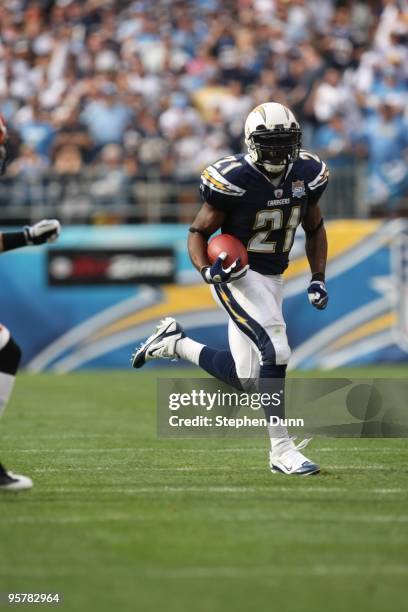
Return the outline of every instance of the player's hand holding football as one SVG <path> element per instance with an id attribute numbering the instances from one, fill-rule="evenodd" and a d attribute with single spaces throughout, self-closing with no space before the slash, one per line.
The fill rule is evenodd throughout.
<path id="1" fill-rule="evenodd" d="M 55 219 L 45 219 L 31 226 L 25 226 L 24 231 L 26 236 L 27 244 L 32 245 L 38 245 L 47 242 L 54 242 L 59 236 L 61 227 L 59 221 Z"/>
<path id="2" fill-rule="evenodd" d="M 328 292 L 324 280 L 317 278 L 312 277 L 311 281 L 308 288 L 308 297 L 311 304 L 317 309 L 322 310 L 326 308 L 328 301 Z"/>
<path id="3" fill-rule="evenodd" d="M 227 256 L 227 252 L 222 252 L 211 266 L 206 266 L 200 270 L 205 281 L 209 284 L 229 283 L 242 278 L 247 272 L 249 268 L 249 265 L 245 265 L 244 267 L 240 268 L 240 259 L 238 258 L 233 262 L 231 266 L 224 268 L 223 263 Z"/>

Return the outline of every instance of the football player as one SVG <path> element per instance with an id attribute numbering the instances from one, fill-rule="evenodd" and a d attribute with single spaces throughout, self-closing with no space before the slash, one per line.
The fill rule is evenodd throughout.
<path id="1" fill-rule="evenodd" d="M 260 392 L 282 388 L 290 353 L 282 311 L 283 283 L 282 274 L 288 265 L 288 259 L 298 225 L 302 224 L 306 236 L 305 247 L 312 277 L 308 289 L 309 301 L 314 308 L 323 309 L 327 306 L 328 294 L 325 283 L 325 271 L 327 255 L 327 240 L 319 200 L 327 185 L 329 172 L 325 163 L 316 155 L 301 149 L 301 127 L 291 111 L 280 103 L 264 103 L 251 110 L 245 122 L 245 142 L 249 152 L 220 159 L 205 169 L 201 177 L 201 191 L 203 204 L 190 229 L 188 244 L 189 254 L 194 265 L 211 288 L 216 299 L 229 316 L 229 351 L 216 350 L 188 338 L 179 324 L 172 318 L 166 318 L 132 357 L 132 367 L 141 368 L 147 360 L 158 358 L 182 358 L 198 365 L 215 377 L 238 388 L 244 389 L 246 381 L 257 379 Z M 307 475 L 319 472 L 320 468 L 301 453 L 307 441 L 296 446 L 285 427 L 271 433 L 270 466 L 273 473 Z M 220 228 L 222 232 L 236 236 L 247 248 L 250 265 L 242 268 L 238 260 L 225 269 L 223 253 L 211 266 L 207 256 L 207 243 L 210 236 Z"/>
<path id="2" fill-rule="evenodd" d="M 6 327 L 0 324 L 0 417 L 3 412 L 11 395 L 21 356 L 21 350 Z M 37 245 L 56 240 L 60 232 L 60 221 L 55 220 L 43 220 L 31 226 L 26 226 L 21 231 L 0 233 L 0 253 L 29 245 Z M 0 463 L 0 491 L 17 491 L 32 488 L 32 482 L 30 478 L 22 475 L 15 474 L 9 471 Z M 6 147 L 4 143 L 0 147 L 0 158 L 1 170 L 4 170 L 6 158 Z M 5 125 L 0 116 L 0 133 L 4 135 Z"/>

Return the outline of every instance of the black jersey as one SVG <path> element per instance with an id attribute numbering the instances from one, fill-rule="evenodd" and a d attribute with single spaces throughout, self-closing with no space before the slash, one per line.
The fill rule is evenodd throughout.
<path id="1" fill-rule="evenodd" d="M 223 233 L 231 234 L 243 242 L 248 251 L 250 268 L 262 274 L 280 274 L 287 268 L 289 252 L 293 244 L 296 229 L 301 222 L 309 206 L 314 206 L 326 188 L 329 172 L 325 163 L 321 161 L 317 155 L 302 150 L 298 159 L 288 166 L 286 173 L 279 184 L 275 185 L 257 168 L 248 155 L 238 155 L 225 157 L 206 168 L 201 177 L 200 191 L 204 201 L 225 213 L 225 219 L 221 229 Z"/>

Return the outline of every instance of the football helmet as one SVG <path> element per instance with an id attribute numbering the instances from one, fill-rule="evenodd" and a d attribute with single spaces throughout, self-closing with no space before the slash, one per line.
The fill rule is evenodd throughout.
<path id="1" fill-rule="evenodd" d="M 298 157 L 301 145 L 301 131 L 300 126 L 293 113 L 281 103 L 264 103 L 253 109 L 249 114 L 245 123 L 245 141 L 251 160 L 269 174 L 277 175 L 283 172 L 287 165 Z"/>

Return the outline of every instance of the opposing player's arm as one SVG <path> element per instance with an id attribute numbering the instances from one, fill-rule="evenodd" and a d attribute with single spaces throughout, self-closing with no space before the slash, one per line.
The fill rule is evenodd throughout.
<path id="1" fill-rule="evenodd" d="M 191 261 L 198 271 L 209 265 L 209 261 L 207 255 L 207 245 L 209 237 L 221 227 L 225 217 L 225 213 L 206 202 L 204 202 L 193 222 L 189 232 L 188 241 L 188 250 Z"/>
<path id="2" fill-rule="evenodd" d="M 59 236 L 61 227 L 59 221 L 55 219 L 45 219 L 31 226 L 25 226 L 22 231 L 12 232 L 6 232 L 0 233 L 0 252 L 3 252 L 30 245 L 38 245 L 47 242 L 54 242 Z"/>

